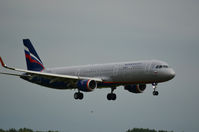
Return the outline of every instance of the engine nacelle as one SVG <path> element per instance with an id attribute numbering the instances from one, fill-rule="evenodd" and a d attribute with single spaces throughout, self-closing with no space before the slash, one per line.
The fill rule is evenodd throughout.
<path id="1" fill-rule="evenodd" d="M 78 80 L 77 86 L 80 91 L 88 92 L 93 91 L 96 87 L 97 89 L 97 82 L 94 80 L 80 80 L 79 82 Z"/>
<path id="2" fill-rule="evenodd" d="M 128 92 L 137 93 L 142 93 L 146 88 L 146 84 L 135 84 L 131 85 L 128 85 L 124 86 L 124 89 L 130 91 Z"/>

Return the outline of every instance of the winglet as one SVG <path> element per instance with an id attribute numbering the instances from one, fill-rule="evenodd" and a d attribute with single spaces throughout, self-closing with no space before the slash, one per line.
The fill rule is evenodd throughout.
<path id="1" fill-rule="evenodd" d="M 0 61 L 2 66 L 5 67 L 6 66 L 3 61 L 1 57 L 0 56 Z"/>

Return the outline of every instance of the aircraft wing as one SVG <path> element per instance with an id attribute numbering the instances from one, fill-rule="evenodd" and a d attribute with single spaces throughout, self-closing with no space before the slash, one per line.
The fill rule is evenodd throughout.
<path id="1" fill-rule="evenodd" d="M 97 82 L 102 82 L 102 79 L 98 78 L 86 77 L 76 76 L 66 75 L 56 74 L 50 73 L 40 72 L 27 70 L 14 68 L 12 67 L 8 67 L 3 61 L 1 57 L 0 56 L 0 61 L 2 66 L 7 69 L 19 72 L 27 73 L 25 74 L 27 75 L 10 73 L 0 72 L 0 74 L 3 74 L 17 76 L 28 76 L 26 77 L 30 76 L 28 77 L 35 76 L 41 76 L 47 78 L 51 78 L 57 80 L 57 79 L 60 80 L 71 80 L 75 81 L 80 80 L 95 80 Z"/>

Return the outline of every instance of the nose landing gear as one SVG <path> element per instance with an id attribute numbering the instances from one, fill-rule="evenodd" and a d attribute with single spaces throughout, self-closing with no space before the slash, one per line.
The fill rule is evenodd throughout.
<path id="1" fill-rule="evenodd" d="M 157 83 L 152 83 L 153 89 L 154 90 L 153 93 L 154 96 L 158 96 L 160 94 L 158 93 L 160 92 L 156 91 L 157 85 Z"/>

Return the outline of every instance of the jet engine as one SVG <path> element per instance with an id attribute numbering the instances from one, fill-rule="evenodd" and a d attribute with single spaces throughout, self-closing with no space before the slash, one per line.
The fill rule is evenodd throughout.
<path id="1" fill-rule="evenodd" d="M 96 87 L 97 89 L 97 82 L 94 80 L 80 80 L 79 82 L 78 80 L 77 86 L 80 91 L 88 92 L 93 91 Z"/>
<path id="2" fill-rule="evenodd" d="M 146 84 L 135 84 L 131 85 L 128 85 L 124 86 L 124 89 L 130 91 L 128 92 L 137 93 L 142 93 L 146 88 Z"/>

